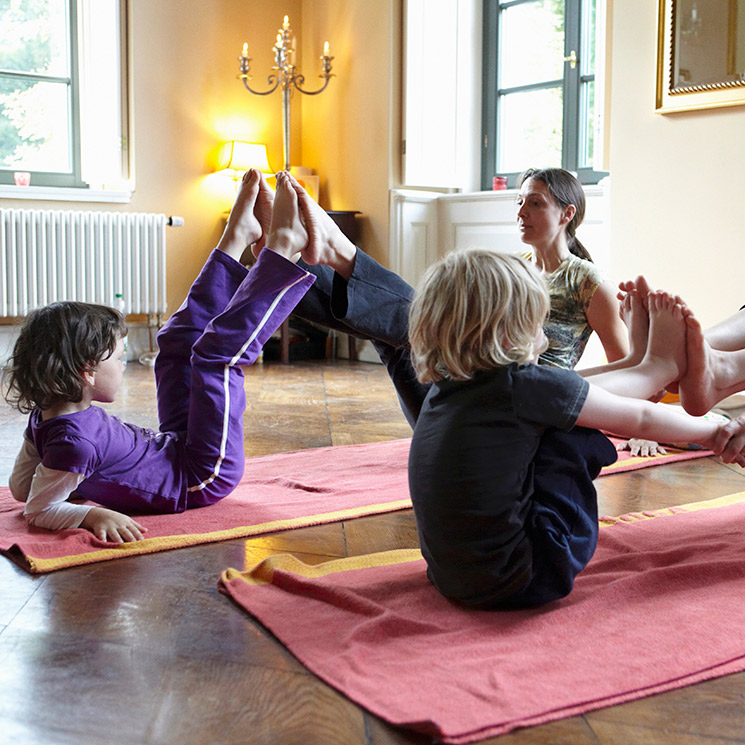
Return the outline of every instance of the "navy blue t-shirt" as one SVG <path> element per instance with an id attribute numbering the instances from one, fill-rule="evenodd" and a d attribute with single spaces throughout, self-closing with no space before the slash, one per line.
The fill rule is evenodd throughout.
<path id="1" fill-rule="evenodd" d="M 498 599 L 519 592 L 531 579 L 532 545 L 524 529 L 533 490 L 533 463 L 542 433 L 549 427 L 568 430 L 573 427 L 588 393 L 588 383 L 573 371 L 543 366 L 514 364 L 479 373 L 469 381 L 443 380 L 431 387 L 414 430 L 409 461 L 409 484 L 423 554 L 427 562 L 429 578 L 445 597 L 476 605 L 483 597 Z"/>

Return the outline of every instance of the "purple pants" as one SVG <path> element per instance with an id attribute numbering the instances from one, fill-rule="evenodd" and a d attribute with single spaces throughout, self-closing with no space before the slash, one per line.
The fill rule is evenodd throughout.
<path id="1" fill-rule="evenodd" d="M 155 365 L 159 421 L 161 432 L 179 432 L 183 445 L 183 468 L 187 478 L 186 509 L 211 504 L 230 494 L 242 477 L 244 466 L 243 416 L 245 408 L 244 378 L 241 366 L 252 364 L 267 341 L 293 309 L 314 281 L 312 275 L 270 250 L 264 250 L 250 271 L 222 251 L 214 250 L 193 285 L 183 305 L 166 323 L 158 334 L 159 353 Z"/>

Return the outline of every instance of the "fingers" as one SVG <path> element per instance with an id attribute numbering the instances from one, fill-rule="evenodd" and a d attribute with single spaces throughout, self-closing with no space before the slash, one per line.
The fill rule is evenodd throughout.
<path id="1" fill-rule="evenodd" d="M 627 441 L 619 443 L 616 450 L 620 451 L 629 450 L 631 457 L 653 457 L 666 454 L 666 449 L 656 442 L 637 438 L 632 438 Z"/>
<path id="2" fill-rule="evenodd" d="M 741 415 L 735 419 L 721 426 L 715 435 L 712 449 L 716 454 L 720 455 L 723 462 L 728 463 L 736 463 L 742 466 L 745 459 L 743 452 L 745 445 L 745 415 Z"/>
<path id="3" fill-rule="evenodd" d="M 121 524 L 112 522 L 113 523 L 98 526 L 94 533 L 101 541 L 119 544 L 127 542 L 136 542 L 144 539 L 143 533 L 148 529 L 130 518 Z"/>

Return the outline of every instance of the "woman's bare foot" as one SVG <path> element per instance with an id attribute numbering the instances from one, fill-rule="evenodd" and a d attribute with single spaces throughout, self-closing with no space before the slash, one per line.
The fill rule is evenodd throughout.
<path id="1" fill-rule="evenodd" d="M 259 172 L 254 169 L 251 169 L 244 174 L 239 192 L 230 214 L 224 231 L 217 248 L 226 252 L 239 262 L 246 248 L 260 239 L 262 235 L 262 228 L 254 213 L 254 209 L 259 192 Z"/>
<path id="2" fill-rule="evenodd" d="M 649 313 L 636 289 L 626 292 L 621 300 L 620 309 L 621 318 L 628 329 L 630 349 L 627 359 L 630 365 L 638 364 L 643 359 L 647 349 L 649 334 Z"/>
<path id="3" fill-rule="evenodd" d="M 687 328 L 683 308 L 680 304 L 675 302 L 675 297 L 665 292 L 656 291 L 647 294 L 650 324 L 648 344 L 643 363 L 649 366 L 659 381 L 660 388 L 679 380 L 685 375 L 687 366 L 686 343 Z"/>
<path id="4" fill-rule="evenodd" d="M 345 279 L 349 279 L 352 274 L 356 258 L 356 248 L 324 210 L 312 199 L 292 175 L 287 175 L 297 195 L 303 222 L 308 233 L 308 244 L 302 254 L 303 259 L 308 265 L 325 264 L 331 267 Z"/>
<path id="5" fill-rule="evenodd" d="M 687 331 L 687 372 L 680 380 L 678 389 L 682 406 L 691 415 L 700 416 L 708 412 L 714 405 L 727 396 L 741 389 L 736 385 L 732 385 L 732 381 L 736 382 L 737 374 L 731 375 L 736 370 L 728 370 L 728 360 L 735 358 L 730 356 L 738 353 L 720 352 L 711 348 L 705 338 L 700 322 L 691 314 L 686 317 Z"/>
<path id="6" fill-rule="evenodd" d="M 297 195 L 293 186 L 289 180 L 289 174 L 281 171 L 277 176 L 277 188 L 274 200 L 271 220 L 266 247 L 284 256 L 291 261 L 297 261 L 308 242 L 308 235 L 301 221 Z"/>

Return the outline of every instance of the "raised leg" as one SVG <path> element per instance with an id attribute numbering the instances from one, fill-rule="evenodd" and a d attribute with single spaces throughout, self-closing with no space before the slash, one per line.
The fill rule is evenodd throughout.
<path id="1" fill-rule="evenodd" d="M 189 485 L 187 507 L 195 507 L 213 503 L 231 493 L 242 476 L 245 460 L 243 430 L 245 396 L 242 366 L 252 364 L 268 339 L 290 313 L 315 279 L 291 260 L 308 239 L 298 221 L 297 202 L 294 191 L 280 177 L 268 243 L 274 250 L 264 249 L 253 267 L 238 288 L 222 313 L 211 321 L 192 349 L 191 370 L 191 387 L 185 457 Z M 235 261 L 224 253 L 214 252 L 224 256 L 225 261 Z"/>
<path id="2" fill-rule="evenodd" d="M 611 442 L 597 430 L 576 427 L 568 432 L 550 429 L 543 435 L 535 458 L 534 477 L 534 491 L 526 526 L 533 548 L 533 577 L 527 587 L 508 601 L 500 603 L 498 607 L 524 607 L 544 604 L 566 596 L 571 592 L 576 577 L 585 567 L 593 555 L 597 544 L 598 532 L 597 496 L 593 481 L 603 467 L 616 461 L 616 452 Z"/>
<path id="3" fill-rule="evenodd" d="M 680 305 L 675 297 L 663 292 L 653 292 L 648 295 L 650 326 L 647 350 L 641 362 L 633 367 L 608 371 L 586 376 L 588 381 L 618 395 L 634 398 L 648 399 L 672 382 L 680 379 L 686 372 L 686 324 L 684 307 Z"/>
<path id="4" fill-rule="evenodd" d="M 745 389 L 745 350 L 725 351 L 713 348 L 709 343 L 697 319 L 691 314 L 686 318 L 687 328 L 687 353 L 688 365 L 686 373 L 681 379 L 678 387 L 681 403 L 687 412 L 695 416 L 703 415 L 724 398 Z"/>
<path id="5" fill-rule="evenodd" d="M 373 343 L 395 386 L 404 414 L 413 427 L 429 387 L 417 382 L 410 360 L 408 334 L 408 313 L 414 291 L 402 278 L 383 267 L 351 244 L 331 218 L 312 200 L 297 182 L 291 179 L 298 196 L 300 208 L 309 236 L 308 247 L 303 251 L 301 264 L 317 277 L 317 282 L 298 305 L 295 313 L 304 319 Z"/>
<path id="6" fill-rule="evenodd" d="M 259 191 L 259 173 L 251 169 L 244 176 L 241 188 L 216 251 L 211 254 L 203 269 L 193 284 L 184 303 L 169 319 L 158 334 L 159 352 L 155 364 L 159 421 L 161 431 L 182 431 L 186 429 L 188 419 L 191 379 L 190 359 L 192 347 L 212 319 L 223 311 L 248 271 L 237 262 L 246 247 L 261 237 L 262 229 L 254 214 L 254 207 Z M 225 261 L 226 256 L 232 257 L 233 261 Z"/>

